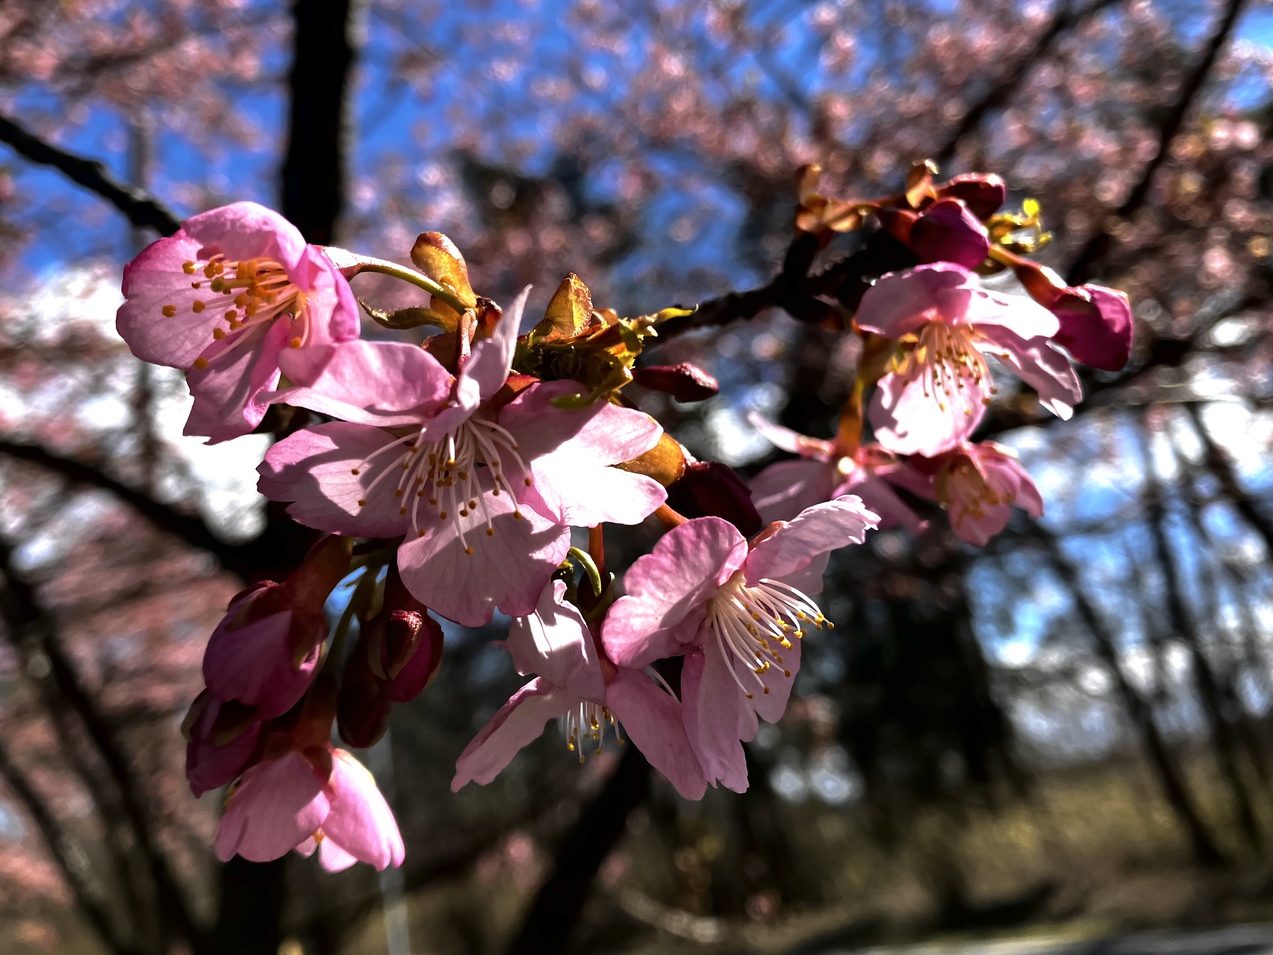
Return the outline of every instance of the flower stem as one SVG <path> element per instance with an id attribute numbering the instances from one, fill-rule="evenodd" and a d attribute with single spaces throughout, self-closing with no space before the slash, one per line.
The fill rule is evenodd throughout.
<path id="1" fill-rule="evenodd" d="M 387 260 L 357 254 L 335 247 L 324 247 L 324 252 L 348 279 L 363 272 L 373 272 L 392 276 L 423 289 L 432 296 L 444 302 L 461 315 L 470 307 L 452 289 L 409 267 Z"/>

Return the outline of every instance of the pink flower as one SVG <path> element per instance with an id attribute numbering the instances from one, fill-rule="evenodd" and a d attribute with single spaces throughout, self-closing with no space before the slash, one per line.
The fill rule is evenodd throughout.
<path id="1" fill-rule="evenodd" d="M 902 525 L 913 534 L 920 534 L 928 526 L 897 494 L 894 488 L 900 487 L 925 498 L 932 498 L 931 479 L 909 468 L 904 461 L 875 444 L 861 446 L 851 455 L 840 454 L 835 442 L 811 438 L 774 424 L 753 413 L 748 420 L 779 449 L 800 455 L 798 460 L 778 462 L 764 469 L 751 482 L 752 499 L 764 522 L 793 519 L 806 508 L 851 493 L 860 497 L 864 505 L 879 516 L 881 528 Z"/>
<path id="2" fill-rule="evenodd" d="M 290 751 L 250 768 L 230 795 L 216 835 L 215 848 L 218 858 L 225 862 L 236 854 L 251 861 L 263 862 L 278 859 L 294 848 L 307 856 L 318 846 L 321 864 L 329 871 L 339 871 L 361 860 L 379 869 L 402 864 L 404 848 L 394 817 L 369 772 L 346 751 L 329 746 Z"/>
<path id="3" fill-rule="evenodd" d="M 868 413 L 879 443 L 892 452 L 932 457 L 960 443 L 974 431 L 994 390 L 986 354 L 993 354 L 1038 392 L 1040 404 L 1066 419 L 1081 396 L 1081 388 L 1067 358 L 1048 344 L 1060 327 L 1056 316 L 1029 298 L 1003 298 L 983 290 L 973 274 L 955 264 L 937 263 L 886 275 L 864 295 L 855 320 L 859 327 L 913 346 L 900 357 L 894 371 L 882 377 Z"/>
<path id="4" fill-rule="evenodd" d="M 820 630 L 827 622 L 809 595 L 819 593 L 830 550 L 861 541 L 879 519 L 850 495 L 805 509 L 792 522 L 773 524 L 751 544 L 730 524 L 714 516 L 692 520 L 665 533 L 651 553 L 638 558 L 624 576 L 627 593 L 610 608 L 601 633 L 606 654 L 620 667 L 642 667 L 662 657 L 685 653 L 681 690 L 687 736 L 707 778 L 740 792 L 747 787 L 746 763 L 741 744 L 756 735 L 759 717 L 773 723 L 782 717 L 800 659 L 799 640 L 808 626 Z"/>
<path id="5" fill-rule="evenodd" d="M 637 669 L 618 668 L 599 658 L 590 632 L 578 608 L 564 600 L 565 584 L 557 580 L 544 589 L 534 614 L 513 620 L 506 645 L 520 673 L 541 674 L 516 692 L 470 743 L 458 759 L 451 790 L 457 791 L 469 782 L 489 783 L 508 765 L 520 749 L 540 736 L 548 719 L 562 718 L 568 748 L 585 760 L 584 746 L 593 746 L 600 752 L 608 725 L 621 744 L 620 724 L 653 766 L 665 775 L 685 798 L 698 799 L 705 793 L 706 782 L 687 738 L 680 705 L 671 692 Z"/>
<path id="6" fill-rule="evenodd" d="M 662 430 L 650 416 L 603 402 L 581 410 L 557 409 L 551 399 L 580 391 L 571 381 L 534 383 L 501 406 L 526 292 L 497 325 L 494 335 L 473 343 L 471 355 L 454 380 L 431 355 L 414 346 L 359 342 L 334 347 L 312 386 L 281 392 L 280 400 L 347 419 L 298 432 L 273 446 L 261 468 L 260 492 L 273 499 L 293 502 L 288 512 L 301 523 L 340 534 L 387 538 L 406 535 L 397 557 L 403 580 L 417 598 L 442 615 L 470 627 L 488 623 L 496 607 L 513 616 L 529 614 L 569 546 L 568 526 L 640 522 L 666 500 L 662 486 L 650 478 L 611 467 L 657 445 Z"/>
<path id="7" fill-rule="evenodd" d="M 938 500 L 947 509 L 951 525 L 960 538 L 976 546 L 985 546 L 991 538 L 1003 530 L 1009 519 L 1013 505 L 1021 507 L 1032 517 L 1037 518 L 1043 513 L 1043 502 L 1036 487 L 1012 450 L 992 442 L 966 444 L 942 456 L 936 464 L 935 488 Z"/>
<path id="8" fill-rule="evenodd" d="M 306 244 L 297 229 L 279 215 L 252 202 L 239 202 L 192 217 L 177 233 L 147 246 L 124 270 L 123 290 L 126 300 L 117 313 L 117 328 L 137 358 L 186 370 L 195 402 L 185 433 L 223 441 L 251 431 L 262 419 L 269 401 L 265 396 L 278 386 L 280 354 L 359 337 L 359 308 L 345 278 L 318 248 Z"/>
<path id="9" fill-rule="evenodd" d="M 211 696 L 222 702 L 234 701 L 256 708 L 260 719 L 271 719 L 284 713 L 299 701 L 314 679 L 328 630 L 323 607 L 330 593 L 348 571 L 351 541 L 328 537 L 313 547 L 296 572 L 283 585 L 266 580 L 245 590 L 233 599 L 225 616 L 210 638 L 203 661 L 203 676 Z"/>

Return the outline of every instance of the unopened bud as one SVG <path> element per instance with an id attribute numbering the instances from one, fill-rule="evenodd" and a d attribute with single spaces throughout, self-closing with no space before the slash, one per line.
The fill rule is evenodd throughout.
<path id="1" fill-rule="evenodd" d="M 744 536 L 751 537 L 761 529 L 762 521 L 751 499 L 751 494 L 745 483 L 731 467 L 719 462 L 696 462 L 688 466 L 682 478 L 668 487 L 668 505 L 688 518 L 715 516 L 731 522 Z"/>
<path id="2" fill-rule="evenodd" d="M 1007 196 L 1007 188 L 1001 177 L 995 174 L 960 174 L 934 188 L 938 197 L 958 199 L 964 203 L 973 216 L 983 221 L 988 219 L 1005 203 Z"/>
<path id="3" fill-rule="evenodd" d="M 950 262 L 971 270 L 981 264 L 989 252 L 990 240 L 986 229 L 968 210 L 963 202 L 952 198 L 939 200 L 924 210 L 911 227 L 908 243 L 922 263 Z"/>
<path id="4" fill-rule="evenodd" d="M 369 747 L 381 738 L 388 726 L 393 704 L 388 696 L 386 684 L 376 676 L 369 665 L 367 644 L 360 640 L 351 653 L 343 670 L 337 702 L 337 727 L 340 738 L 350 745 L 359 748 Z"/>
<path id="5" fill-rule="evenodd" d="M 633 376 L 636 383 L 649 389 L 665 393 L 682 402 L 693 402 L 705 400 L 714 396 L 719 392 L 719 385 L 716 379 L 696 365 L 687 362 L 672 366 L 645 366 L 634 369 Z"/>

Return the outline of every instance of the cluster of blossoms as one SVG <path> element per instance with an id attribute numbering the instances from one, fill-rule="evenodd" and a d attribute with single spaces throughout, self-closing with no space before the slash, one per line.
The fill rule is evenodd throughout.
<path id="1" fill-rule="evenodd" d="M 531 331 L 520 332 L 529 289 L 504 309 L 473 292 L 463 259 L 446 237 L 426 232 L 411 251 L 415 269 L 305 242 L 294 227 L 263 207 L 241 202 L 194 217 L 179 232 L 148 247 L 126 270 L 118 329 L 138 357 L 186 370 L 194 402 L 186 433 L 222 442 L 257 429 L 271 406 L 296 408 L 260 467 L 259 491 L 323 536 L 288 580 L 259 582 L 235 597 L 206 647 L 203 690 L 186 718 L 188 780 L 194 793 L 231 786 L 216 842 L 217 855 L 267 861 L 296 848 L 334 871 L 360 860 L 381 868 L 402 862 L 403 845 L 391 812 L 366 769 L 332 739 L 367 748 L 385 732 L 392 706 L 415 698 L 439 672 L 443 640 L 437 616 L 468 627 L 489 624 L 497 611 L 511 619 L 504 649 L 527 680 L 458 757 L 452 788 L 491 781 L 554 718 L 578 756 L 625 735 L 685 798 L 698 799 L 709 786 L 747 789 L 744 743 L 786 710 L 804 635 L 831 627 L 816 604 L 829 555 L 881 525 L 900 524 L 918 534 L 925 500 L 942 505 L 959 535 L 978 545 L 1003 528 L 1014 503 L 1037 515 L 1042 504 L 1028 476 L 1004 447 L 970 441 L 994 390 L 990 357 L 1037 390 L 1042 405 L 1065 417 L 1081 394 L 1061 345 L 1100 368 L 1122 364 L 1131 341 L 1126 299 L 1106 289 L 1066 289 L 1019 254 L 995 213 L 1005 196 L 995 177 L 967 177 L 872 203 L 839 204 L 805 192 L 797 228 L 822 237 L 867 210 L 911 248 L 921 264 L 881 276 L 857 307 L 853 329 L 865 339 L 857 383 L 835 441 L 812 439 L 757 419 L 759 430 L 796 458 L 765 469 L 748 487 L 723 465 L 697 461 L 619 391 L 631 380 L 691 401 L 715 394 L 715 382 L 697 367 L 635 365 L 647 338 L 676 310 L 630 319 L 593 307 L 587 287 L 569 275 Z M 605 570 L 604 525 L 636 525 L 655 515 L 664 535 L 617 580 Z M 391 274 L 429 293 L 424 304 L 387 313 L 356 300 L 348 280 L 364 270 Z M 977 274 L 1005 261 L 1051 295 L 1006 297 L 982 288 Z M 360 338 L 360 306 L 385 328 L 437 327 L 422 344 Z M 358 577 L 332 633 L 323 609 L 341 581 Z M 585 529 L 589 548 L 571 547 L 572 529 Z"/>

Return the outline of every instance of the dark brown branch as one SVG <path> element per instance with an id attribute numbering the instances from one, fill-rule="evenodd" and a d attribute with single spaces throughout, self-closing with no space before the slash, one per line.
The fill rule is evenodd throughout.
<path id="1" fill-rule="evenodd" d="M 4 142 L 22 157 L 32 162 L 56 168 L 73 182 L 96 194 L 114 206 L 127 217 L 130 223 L 137 228 L 150 228 L 163 235 L 170 235 L 180 229 L 180 222 L 168 208 L 144 191 L 116 180 L 101 162 L 84 158 L 47 142 L 8 118 L 0 115 L 0 142 Z"/>
<path id="2" fill-rule="evenodd" d="M 281 175 L 283 215 L 298 227 L 308 242 L 331 244 L 334 239 L 335 227 L 345 203 L 345 142 L 347 134 L 346 101 L 349 77 L 355 54 L 352 32 L 355 27 L 353 9 L 359 0 L 294 0 L 293 12 L 295 31 L 294 57 L 290 78 L 291 107 L 289 140 Z"/>
<path id="3" fill-rule="evenodd" d="M 1145 506 L 1153 559 L 1161 569 L 1166 593 L 1165 608 L 1171 633 L 1188 647 L 1192 665 L 1191 670 L 1220 766 L 1227 779 L 1236 814 L 1244 832 L 1254 847 L 1260 847 L 1261 837 L 1251 797 L 1242 775 L 1237 754 L 1238 745 L 1232 718 L 1226 713 L 1224 694 L 1217 676 L 1202 647 L 1201 614 L 1191 615 L 1186 605 L 1184 579 L 1169 539 L 1166 526 L 1167 514 L 1164 499 L 1165 490 L 1153 466 L 1148 447 L 1148 430 L 1143 427 L 1141 434 L 1141 464 L 1146 483 Z"/>
<path id="4" fill-rule="evenodd" d="M 49 808 L 48 803 L 31 785 L 13 760 L 4 742 L 0 739 L 0 777 L 24 808 L 38 830 L 73 894 L 77 905 L 90 925 L 113 955 L 137 955 L 136 951 L 124 942 L 109 918 L 107 907 L 83 870 L 83 863 L 77 858 L 83 851 L 72 845 L 70 838 Z"/>
<path id="5" fill-rule="evenodd" d="M 1202 57 L 1186 79 L 1179 96 L 1163 118 L 1160 128 L 1156 152 L 1146 165 L 1139 180 L 1115 214 L 1120 219 L 1130 218 L 1143 206 L 1149 195 L 1155 175 L 1169 155 L 1171 145 L 1205 84 L 1220 53 L 1226 45 L 1248 0 L 1231 0 L 1206 46 Z M 1099 264 L 1109 253 L 1113 239 L 1109 231 L 1102 229 L 1091 237 L 1080 250 L 1069 270 L 1066 280 L 1072 285 L 1081 284 L 1096 276 Z"/>
<path id="6" fill-rule="evenodd" d="M 780 270 L 766 286 L 742 292 L 733 292 L 702 302 L 690 314 L 670 319 L 658 325 L 659 342 L 663 342 L 692 330 L 722 326 L 752 319 L 768 308 L 782 308 L 797 320 L 810 324 L 842 325 L 841 313 L 820 297 L 832 297 L 849 309 L 855 308 L 873 279 L 884 273 L 917 264 L 914 255 L 901 243 L 884 232 L 875 232 L 867 238 L 864 247 L 811 276 L 809 271 L 819 250 L 816 237 L 800 231 L 793 240 Z"/>
<path id="7" fill-rule="evenodd" d="M 13 567 L 13 543 L 0 537 L 0 574 L 4 578 L 0 595 L 0 612 L 12 641 L 23 656 L 42 653 L 48 665 L 48 675 L 37 683 L 42 694 L 46 694 L 51 707 L 66 704 L 79 718 L 119 792 L 121 807 L 148 862 L 162 919 L 180 935 L 197 955 L 210 955 L 207 943 L 164 853 L 158 844 L 144 801 L 144 789 L 114 735 L 106 715 L 102 713 L 61 644 L 55 621 L 40 602 L 33 586 Z"/>
<path id="8" fill-rule="evenodd" d="M 172 534 L 191 546 L 209 552 L 229 571 L 244 576 L 245 558 L 242 546 L 231 545 L 219 539 L 200 518 L 184 514 L 117 480 L 90 465 L 55 454 L 36 444 L 0 440 L 0 455 L 28 462 L 59 474 L 75 483 L 107 491 L 134 510 L 161 531 Z"/>
<path id="9" fill-rule="evenodd" d="M 646 798 L 649 788 L 650 770 L 645 758 L 631 745 L 600 792 L 585 808 L 557 849 L 552 871 L 541 885 L 507 951 L 507 955 L 549 955 L 564 949 L 579 919 L 596 875 L 605 859 L 622 837 L 628 815 Z"/>
<path id="10" fill-rule="evenodd" d="M 1062 37 L 1119 0 L 1095 0 L 1079 10 L 1073 11 L 1068 3 L 1054 15 L 1046 28 L 1038 36 L 1033 47 L 1019 59 L 995 86 L 963 115 L 959 124 L 934 156 L 937 163 L 943 165 L 953 158 L 964 139 L 973 133 L 991 111 L 1001 109 L 1020 86 L 1033 66 L 1049 55 Z"/>
<path id="11" fill-rule="evenodd" d="M 1108 628 L 1083 587 L 1077 569 L 1063 555 L 1055 538 L 1038 525 L 1032 525 L 1031 534 L 1044 547 L 1058 575 L 1071 594 L 1080 619 L 1094 639 L 1096 650 L 1114 680 L 1118 694 L 1155 770 L 1165 798 L 1188 833 L 1195 858 L 1204 865 L 1216 866 L 1227 864 L 1228 860 L 1220 850 L 1206 827 L 1167 744 L 1155 720 L 1151 706 L 1128 681 L 1121 665 L 1114 635 Z"/>

